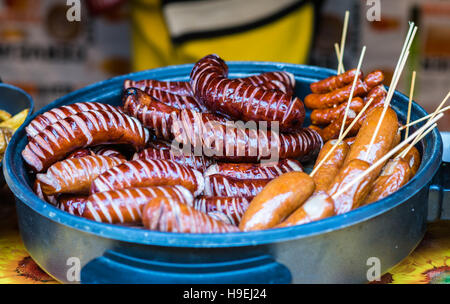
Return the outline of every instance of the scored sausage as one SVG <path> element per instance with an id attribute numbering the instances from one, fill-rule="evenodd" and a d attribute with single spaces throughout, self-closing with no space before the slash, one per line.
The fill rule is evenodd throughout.
<path id="1" fill-rule="evenodd" d="M 58 208 L 69 213 L 73 215 L 80 216 L 82 216 L 83 213 L 85 208 L 88 196 L 86 195 L 75 195 L 63 194 L 65 195 L 60 195 L 57 200 L 58 200 Z"/>
<path id="2" fill-rule="evenodd" d="M 169 160 L 132 160 L 114 167 L 100 174 L 92 183 L 92 193 L 128 188 L 167 185 L 171 186 L 180 185 L 192 192 L 196 196 L 203 192 L 205 183 L 202 174 L 198 171 Z"/>
<path id="3" fill-rule="evenodd" d="M 148 79 L 144 80 L 135 81 L 131 80 L 124 80 L 124 89 L 133 88 L 137 88 L 141 90 L 151 89 L 158 90 L 182 96 L 192 96 L 192 91 L 189 82 L 177 81 L 161 81 L 155 80 Z"/>
<path id="4" fill-rule="evenodd" d="M 270 179 L 249 179 L 243 180 L 230 178 L 220 175 L 213 175 L 209 176 L 206 176 L 205 179 L 204 196 L 213 197 L 254 197 L 269 183 Z"/>
<path id="5" fill-rule="evenodd" d="M 149 200 L 155 197 L 164 197 L 171 198 L 192 206 L 193 202 L 193 197 L 190 191 L 181 186 L 155 186 L 151 187 L 132 188 L 108 191 L 92 194 L 88 198 L 82 216 L 89 219 L 99 222 L 128 224 L 135 223 L 140 223 L 142 219 L 142 209 Z"/>
<path id="6" fill-rule="evenodd" d="M 312 92 L 318 94 L 323 93 L 327 93 L 335 90 L 353 82 L 356 74 L 357 69 L 352 69 L 338 75 L 334 75 L 316 82 L 310 84 L 310 88 Z M 362 72 L 359 72 L 358 78 L 362 80 Z"/>
<path id="7" fill-rule="evenodd" d="M 268 72 L 257 75 L 247 77 L 243 78 L 237 78 L 238 81 L 262 88 L 266 90 L 277 90 L 283 93 L 290 95 L 294 94 L 295 83 L 295 79 L 293 74 L 288 72 L 281 71 L 279 72 Z"/>
<path id="8" fill-rule="evenodd" d="M 57 162 L 50 167 L 45 174 L 37 174 L 36 178 L 41 182 L 42 191 L 47 195 L 52 195 L 64 193 L 83 194 L 88 194 L 91 188 L 92 181 L 98 176 L 109 169 L 124 162 L 124 160 L 119 158 L 95 155 L 97 156 L 88 156 L 77 158 L 72 158 Z"/>
<path id="9" fill-rule="evenodd" d="M 143 224 L 147 229 L 165 232 L 192 233 L 214 233 L 237 232 L 239 231 L 237 227 L 216 220 L 206 214 L 194 209 L 193 207 L 189 206 L 178 200 L 172 198 L 162 197 L 154 197 L 145 206 L 143 212 Z"/>
<path id="10" fill-rule="evenodd" d="M 194 97 L 190 96 L 185 96 L 174 94 L 164 91 L 155 89 L 151 89 L 147 88 L 145 92 L 156 99 L 160 102 L 178 109 L 189 109 L 197 111 L 202 112 L 206 111 L 206 107 L 201 103 L 197 101 Z"/>
<path id="11" fill-rule="evenodd" d="M 247 209 L 250 202 L 253 197 L 248 198 L 244 197 L 209 197 L 203 196 L 198 198 L 194 202 L 194 208 L 204 213 L 208 214 L 212 212 L 219 212 L 225 214 L 230 221 L 232 225 L 238 226 L 241 220 L 243 215 Z"/>
<path id="12" fill-rule="evenodd" d="M 315 187 L 313 179 L 305 173 L 301 172 L 290 172 L 284 174 L 268 183 L 264 189 L 252 200 L 240 223 L 239 227 L 242 231 L 259 230 L 271 228 L 281 223 L 288 215 L 301 206 L 314 191 Z"/>
<path id="13" fill-rule="evenodd" d="M 38 134 L 31 138 L 22 153 L 25 162 L 36 172 L 41 172 L 45 170 L 53 164 L 79 148 L 104 144 L 128 144 L 132 146 L 137 150 L 144 148 L 149 138 L 149 133 L 138 120 L 125 114 L 117 112 L 101 111 L 87 111 L 75 114 L 60 120 L 53 124 L 48 126 Z"/>

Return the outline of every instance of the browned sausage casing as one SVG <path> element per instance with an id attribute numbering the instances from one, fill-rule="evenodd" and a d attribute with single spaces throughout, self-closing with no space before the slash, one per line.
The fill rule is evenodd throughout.
<path id="1" fill-rule="evenodd" d="M 70 154 L 71 155 L 67 156 L 68 160 L 70 158 L 80 158 L 82 157 L 96 155 L 90 149 L 86 148 L 80 148 L 82 149 L 78 149 Z"/>
<path id="2" fill-rule="evenodd" d="M 409 165 L 411 170 L 411 179 L 416 174 L 420 166 L 421 162 L 421 156 L 417 148 L 416 147 L 412 147 L 403 159 L 408 162 Z M 401 149 L 396 155 L 395 157 L 400 154 L 405 150 Z M 408 146 L 404 147 L 407 148 Z"/>
<path id="3" fill-rule="evenodd" d="M 318 132 L 324 142 L 334 139 L 338 139 L 342 125 L 344 119 L 345 113 L 341 113 L 340 117 L 332 122 L 327 126 L 323 128 L 323 129 L 317 126 L 312 125 L 308 127 Z M 344 129 L 345 131 L 353 121 L 357 115 L 353 110 L 349 110 L 346 119 Z M 359 126 L 356 122 L 348 134 L 348 135 L 352 136 L 358 133 Z"/>
<path id="4" fill-rule="evenodd" d="M 46 202 L 50 203 L 54 205 L 57 205 L 57 198 L 54 196 L 48 196 L 43 193 L 42 188 L 41 182 L 37 179 L 34 182 L 33 186 L 33 190 L 36 195 L 41 199 Z"/>
<path id="5" fill-rule="evenodd" d="M 189 82 L 177 81 L 161 81 L 155 80 L 148 79 L 144 80 L 135 81 L 131 80 L 124 80 L 124 89 L 133 88 L 137 88 L 141 90 L 151 89 L 158 90 L 182 96 L 192 96 L 192 91 Z"/>
<path id="6" fill-rule="evenodd" d="M 255 121 L 278 122 L 280 131 L 294 131 L 300 129 L 303 123 L 305 115 L 305 110 L 302 101 L 296 97 L 275 91 L 269 91 L 253 85 L 247 84 L 235 79 L 228 79 L 228 69 L 224 61 L 215 55 L 208 55 L 197 62 L 191 72 L 191 84 L 195 97 L 203 102 L 208 109 L 212 112 L 227 115 L 237 120 L 250 121 Z"/>
<path id="7" fill-rule="evenodd" d="M 397 191 L 410 180 L 411 176 L 411 170 L 409 166 L 408 162 L 400 158 L 391 159 L 384 167 L 381 173 L 378 177 L 374 182 L 370 191 L 366 199 L 365 200 L 364 204 L 369 204 L 379 200 Z"/>
<path id="8" fill-rule="evenodd" d="M 192 96 L 185 96 L 174 94 L 160 90 L 146 88 L 145 92 L 156 99 L 160 102 L 178 109 L 189 109 L 194 110 L 200 112 L 204 112 L 207 110 L 205 106 L 199 102 Z"/>
<path id="9" fill-rule="evenodd" d="M 85 208 L 88 196 L 86 195 L 77 195 L 63 194 L 65 195 L 60 195 L 58 198 L 58 208 L 69 213 L 73 215 L 80 216 L 82 216 L 83 213 Z"/>
<path id="10" fill-rule="evenodd" d="M 334 75 L 316 82 L 310 84 L 310 88 L 312 92 L 317 94 L 330 92 L 342 87 L 353 82 L 356 74 L 356 69 L 352 69 L 338 75 Z M 362 72 L 359 72 L 358 78 L 362 80 Z"/>
<path id="11" fill-rule="evenodd" d="M 143 213 L 143 224 L 147 229 L 165 232 L 192 233 L 215 233 L 238 232 L 238 228 L 216 220 L 206 214 L 194 209 L 194 208 L 174 199 L 163 197 L 157 197 L 152 199 L 145 205 Z"/>
<path id="12" fill-rule="evenodd" d="M 290 172 L 284 174 L 268 183 L 264 189 L 252 200 L 240 223 L 239 228 L 244 231 L 268 229 L 280 224 L 286 217 L 303 204 L 306 200 L 314 191 L 315 187 L 313 179 L 305 173 L 301 172 Z"/>
<path id="13" fill-rule="evenodd" d="M 96 102 L 81 102 L 78 103 L 67 105 L 57 108 L 52 109 L 34 118 L 26 128 L 26 132 L 29 137 L 33 137 L 43 130 L 48 126 L 58 121 L 74 114 L 92 110 L 97 111 L 101 110 L 104 111 L 121 112 L 118 108 L 110 105 Z"/>
<path id="14" fill-rule="evenodd" d="M 115 190 L 97 193 L 93 194 L 88 197 L 84 211 L 82 215 L 84 217 L 99 222 L 127 224 L 136 223 L 140 223 L 142 219 L 142 210 L 146 203 L 154 197 L 163 197 L 172 198 L 192 206 L 193 202 L 193 197 L 190 191 L 181 186 L 155 186 L 153 187 L 131 188 L 127 189 Z"/>
<path id="15" fill-rule="evenodd" d="M 288 72 L 281 71 L 279 72 L 268 72 L 257 75 L 251 76 L 243 78 L 236 79 L 244 83 L 250 84 L 254 86 L 260 87 L 266 90 L 277 90 L 281 92 L 289 95 L 293 95 L 295 86 L 295 80 L 294 75 Z"/>
<path id="16" fill-rule="evenodd" d="M 300 225 L 308 223 L 329 217 L 334 215 L 334 200 L 330 197 L 326 191 L 316 191 L 312 196 L 307 199 L 305 203 L 291 214 L 288 218 L 275 227 L 278 228 L 287 227 L 291 226 Z"/>
<path id="17" fill-rule="evenodd" d="M 242 180 L 230 178 L 220 175 L 205 176 L 205 182 L 204 195 L 210 197 L 253 197 L 257 195 L 267 184 L 271 180 L 265 179 L 252 179 Z"/>
<path id="18" fill-rule="evenodd" d="M 129 144 L 137 150 L 144 148 L 149 138 L 149 133 L 138 120 L 125 114 L 117 112 L 101 111 L 87 111 L 72 115 L 49 126 L 33 137 L 22 152 L 22 155 L 27 164 L 36 172 L 41 172 L 45 170 L 53 164 L 79 148 L 104 144 Z"/>
<path id="19" fill-rule="evenodd" d="M 264 163 L 257 164 L 253 163 L 218 163 L 211 166 L 204 172 L 204 177 L 217 174 L 232 178 L 241 179 L 272 179 L 277 177 L 284 173 L 295 171 L 303 172 L 302 165 L 298 161 L 290 159 L 285 159 L 278 162 Z"/>
<path id="20" fill-rule="evenodd" d="M 194 202 L 194 207 L 195 209 L 207 214 L 214 212 L 219 212 L 225 214 L 229 221 L 232 225 L 238 226 L 240 222 L 243 215 L 247 209 L 249 204 L 253 197 L 248 198 L 244 197 L 209 197 L 203 196 L 198 198 Z"/>
<path id="21" fill-rule="evenodd" d="M 347 102 L 345 102 L 333 108 L 321 109 L 317 109 L 312 111 L 310 116 L 312 124 L 317 125 L 325 125 L 331 123 L 335 120 L 337 120 L 346 109 L 347 105 Z M 359 113 L 364 106 L 364 102 L 362 98 L 357 97 L 351 100 L 349 109 L 355 112 L 355 113 Z"/>
<path id="22" fill-rule="evenodd" d="M 340 169 L 344 163 L 345 158 L 350 148 L 346 142 L 341 141 L 330 155 L 316 172 L 313 177 L 315 183 L 315 187 L 316 191 L 327 190 L 331 184 L 338 173 Z M 337 142 L 337 140 L 332 140 L 325 143 L 318 156 L 315 167 L 319 164 Z"/>
<path id="23" fill-rule="evenodd" d="M 45 174 L 37 174 L 36 178 L 41 182 L 42 191 L 47 195 L 52 195 L 65 193 L 82 194 L 88 194 L 93 180 L 102 173 L 115 166 L 125 161 L 116 157 L 97 156 L 88 156 L 77 158 L 72 158 L 57 162 L 50 167 Z"/>

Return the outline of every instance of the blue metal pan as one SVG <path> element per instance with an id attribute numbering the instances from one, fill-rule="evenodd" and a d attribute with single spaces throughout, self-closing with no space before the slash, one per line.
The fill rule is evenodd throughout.
<path id="1" fill-rule="evenodd" d="M 404 259 L 417 245 L 424 235 L 429 207 L 436 219 L 441 216 L 444 188 L 440 183 L 440 173 L 436 175 L 441 166 L 442 141 L 439 133 L 436 129 L 417 145 L 422 153 L 422 164 L 416 176 L 400 190 L 387 198 L 344 214 L 301 226 L 252 232 L 203 235 L 154 232 L 141 229 L 98 223 L 66 213 L 40 200 L 32 191 L 30 178 L 20 154 L 27 142 L 23 126 L 13 138 L 6 152 L 4 170 L 7 182 L 16 197 L 19 225 L 23 241 L 32 258 L 47 272 L 61 282 L 72 282 L 74 261 L 80 261 L 82 283 L 317 283 L 335 283 L 365 282 L 370 271 L 369 258 L 378 259 L 382 273 Z M 36 115 L 62 105 L 83 101 L 96 101 L 116 105 L 120 104 L 123 79 L 136 79 L 187 80 L 193 65 L 180 65 L 146 71 L 114 78 L 90 86 L 62 97 L 41 110 Z M 268 71 L 283 70 L 294 73 L 297 83 L 297 95 L 302 98 L 310 92 L 309 83 L 333 74 L 332 70 L 308 66 L 278 63 L 254 62 L 229 62 L 230 77 L 240 77 Z M 398 92 L 394 95 L 392 106 L 404 121 L 407 108 L 407 98 Z M 412 109 L 412 121 L 427 114 L 420 106 L 414 103 Z"/>

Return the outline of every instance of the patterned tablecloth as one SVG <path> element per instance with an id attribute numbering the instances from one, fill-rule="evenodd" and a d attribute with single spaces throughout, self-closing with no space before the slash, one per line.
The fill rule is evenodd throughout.
<path id="1" fill-rule="evenodd" d="M 383 275 L 380 283 L 399 284 L 406 283 L 421 284 L 450 283 L 450 221 L 430 224 L 424 239 L 412 254 L 400 263 Z M 0 284 L 5 283 L 40 284 L 52 284 L 59 283 L 52 278 L 39 268 L 26 251 L 20 238 L 12 195 L 6 187 L 0 193 L 1 200 L 0 203 Z"/>

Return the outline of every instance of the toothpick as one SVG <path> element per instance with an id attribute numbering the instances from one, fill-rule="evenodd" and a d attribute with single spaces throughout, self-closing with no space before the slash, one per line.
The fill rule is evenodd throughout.
<path id="1" fill-rule="evenodd" d="M 433 127 L 431 128 L 428 129 L 428 130 L 416 137 L 416 139 L 410 144 L 409 145 L 398 157 L 400 158 L 404 158 L 412 148 L 413 147 L 421 140 L 430 132 L 435 128 Z M 437 124 L 432 125 L 435 126 L 437 126 Z"/>
<path id="2" fill-rule="evenodd" d="M 399 128 L 399 131 L 401 131 L 405 129 L 423 121 L 426 120 L 431 117 L 434 113 L 431 113 L 421 118 L 409 123 L 404 125 Z M 443 113 L 449 110 L 450 110 L 450 106 L 446 106 L 448 107 L 443 108 L 436 113 L 438 114 Z"/>
<path id="3" fill-rule="evenodd" d="M 408 106 L 407 119 L 406 124 L 408 125 L 410 122 L 411 113 L 412 103 L 413 98 L 414 90 L 416 75 L 416 71 L 413 71 L 412 76 L 410 91 L 409 98 Z M 405 134 L 405 138 L 407 138 L 409 134 L 409 125 L 406 129 Z"/>
<path id="4" fill-rule="evenodd" d="M 367 109 L 373 101 L 372 97 L 365 105 L 363 108 L 354 119 L 351 124 L 350 124 L 342 135 L 342 136 L 338 138 L 335 144 L 331 148 L 325 156 L 313 170 L 310 175 L 312 177 L 318 170 L 328 158 L 347 135 L 351 130 L 355 124 L 356 124 Z"/>
<path id="5" fill-rule="evenodd" d="M 351 101 L 353 98 L 354 92 L 357 82 L 361 67 L 363 59 L 365 54 L 366 48 L 366 46 L 363 46 L 359 60 L 355 76 L 353 82 L 349 97 L 344 114 L 344 116 L 339 135 L 339 137 L 341 137 L 343 133 L 350 106 Z"/>
<path id="6" fill-rule="evenodd" d="M 337 59 L 339 63 L 340 58 L 340 54 L 339 45 L 340 44 L 336 43 L 334 45 L 337 58 Z M 345 69 L 343 64 L 342 64 L 340 72 L 338 69 L 337 73 L 338 75 L 345 72 Z"/>
<path id="7" fill-rule="evenodd" d="M 348 9 L 345 13 L 343 29 L 341 38 L 340 49 L 340 53 L 338 66 L 337 73 L 338 71 L 338 75 L 342 69 L 343 71 L 343 60 L 344 54 L 345 44 L 347 33 L 349 17 L 349 13 Z"/>
<path id="8" fill-rule="evenodd" d="M 338 192 L 332 195 L 332 198 L 335 199 L 350 189 L 352 186 L 358 182 L 365 176 L 373 171 L 394 155 L 405 146 L 412 141 L 424 131 L 431 126 L 431 130 L 438 125 L 435 122 L 442 118 L 443 114 L 441 113 L 431 120 L 426 123 L 425 125 L 415 132 L 409 137 L 386 154 L 376 162 L 346 185 Z"/>

